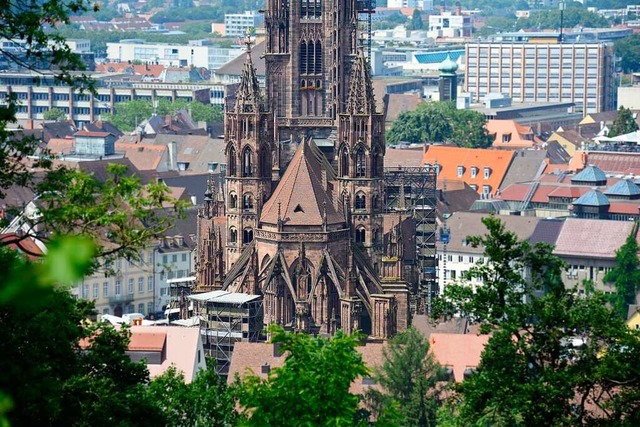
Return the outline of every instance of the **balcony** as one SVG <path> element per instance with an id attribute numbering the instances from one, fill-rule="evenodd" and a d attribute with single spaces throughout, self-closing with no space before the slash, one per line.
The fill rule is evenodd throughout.
<path id="1" fill-rule="evenodd" d="M 109 299 L 109 304 L 114 305 L 127 305 L 131 303 L 134 299 L 134 294 L 126 294 L 122 295 L 118 295 L 110 296 Z"/>

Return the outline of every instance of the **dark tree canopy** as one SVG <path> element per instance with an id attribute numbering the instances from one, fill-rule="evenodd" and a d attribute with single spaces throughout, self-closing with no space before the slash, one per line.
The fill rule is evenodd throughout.
<path id="1" fill-rule="evenodd" d="M 416 110 L 400 114 L 386 134 L 387 143 L 393 144 L 403 141 L 413 143 L 446 142 L 454 143 L 459 146 L 481 148 L 490 146 L 492 141 L 485 128 L 485 117 L 480 113 L 469 110 L 458 110 L 453 102 L 436 102 L 420 104 Z"/>
<path id="2" fill-rule="evenodd" d="M 623 135 L 634 132 L 638 130 L 638 124 L 635 119 L 631 110 L 621 106 L 608 134 L 608 136 L 612 137 L 620 135 Z"/>
<path id="3" fill-rule="evenodd" d="M 616 266 L 605 275 L 604 282 L 613 283 L 617 292 L 611 295 L 611 303 L 618 315 L 622 320 L 626 320 L 629 306 L 636 304 L 636 295 L 640 288 L 640 261 L 638 258 L 638 244 L 635 238 L 637 230 L 634 228 L 633 232 L 628 236 L 625 243 L 616 253 Z"/>

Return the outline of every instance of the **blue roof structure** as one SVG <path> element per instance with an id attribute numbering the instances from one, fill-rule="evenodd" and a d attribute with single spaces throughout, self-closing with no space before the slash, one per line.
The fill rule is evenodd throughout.
<path id="1" fill-rule="evenodd" d="M 615 184 L 606 190 L 605 190 L 604 194 L 611 196 L 620 196 L 631 197 L 640 195 L 640 187 L 633 182 L 626 179 L 624 179 L 619 181 Z"/>
<path id="2" fill-rule="evenodd" d="M 415 54 L 415 57 L 419 64 L 439 64 L 443 62 L 448 56 L 452 61 L 456 61 L 464 54 L 464 50 L 451 50 L 449 51 L 444 51 L 428 52 Z"/>
<path id="3" fill-rule="evenodd" d="M 572 177 L 571 182 L 580 182 L 595 185 L 604 185 L 607 180 L 606 174 L 602 170 L 595 166 L 587 166 L 584 170 Z"/>
<path id="4" fill-rule="evenodd" d="M 589 206 L 607 206 L 611 204 L 608 199 L 601 191 L 597 190 L 592 190 L 579 198 L 573 203 L 574 205 Z"/>

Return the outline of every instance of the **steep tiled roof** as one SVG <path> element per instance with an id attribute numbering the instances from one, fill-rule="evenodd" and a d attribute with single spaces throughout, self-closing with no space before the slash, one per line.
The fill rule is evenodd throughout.
<path id="1" fill-rule="evenodd" d="M 482 352 L 489 339 L 489 335 L 459 334 L 437 333 L 432 333 L 429 339 L 430 345 L 430 350 L 433 354 L 437 362 L 446 367 L 452 368 L 454 377 L 456 382 L 462 382 L 464 378 L 464 373 L 467 368 L 477 368 L 480 362 Z"/>
<path id="2" fill-rule="evenodd" d="M 126 143 L 122 142 L 115 142 L 115 148 L 116 152 L 124 152 L 126 157 L 140 170 L 158 170 L 159 166 L 167 151 L 167 147 L 158 145 Z"/>
<path id="3" fill-rule="evenodd" d="M 323 222 L 323 215 L 326 209 L 327 224 L 339 224 L 344 222 L 345 218 L 335 208 L 331 197 L 324 186 L 323 174 L 327 173 L 322 165 L 314 155 L 313 142 L 306 139 L 297 150 L 276 189 L 265 205 L 259 221 L 271 224 L 277 224 L 279 211 L 284 226 L 314 225 L 321 226 Z"/>
<path id="4" fill-rule="evenodd" d="M 216 74 L 221 75 L 229 75 L 240 76 L 244 67 L 245 59 L 245 55 L 241 55 L 223 65 L 215 71 Z M 265 76 L 266 71 L 265 62 L 263 58 L 265 52 L 266 44 L 263 40 L 262 42 L 256 43 L 252 48 L 252 56 L 256 59 L 254 64 L 257 76 Z"/>
<path id="5" fill-rule="evenodd" d="M 500 188 L 503 189 L 513 183 L 520 183 L 529 182 L 537 178 L 545 168 L 546 150 L 518 150 L 511 163 L 504 178 Z"/>
<path id="6" fill-rule="evenodd" d="M 423 164 L 440 164 L 440 169 L 439 178 L 444 179 L 459 179 L 463 180 L 470 185 L 476 185 L 478 193 L 482 193 L 483 185 L 490 185 L 492 194 L 499 189 L 514 155 L 514 151 L 503 150 L 479 149 L 445 146 L 430 145 L 423 158 Z M 490 168 L 490 174 L 488 179 L 484 179 L 484 167 Z M 478 168 L 475 179 L 471 177 L 471 171 L 473 167 Z M 463 166 L 463 177 L 458 177 L 458 166 Z"/>
<path id="7" fill-rule="evenodd" d="M 450 231 L 450 240 L 447 249 L 450 252 L 473 253 L 483 253 L 484 248 L 480 247 L 475 248 L 467 243 L 467 237 L 471 236 L 486 235 L 487 229 L 481 220 L 488 215 L 482 213 L 466 212 L 456 212 L 446 221 Z M 504 223 L 507 230 L 516 233 L 520 239 L 528 239 L 533 233 L 541 218 L 532 217 L 503 215 L 505 216 L 495 216 Z"/>
<path id="8" fill-rule="evenodd" d="M 609 208 L 608 212 L 611 214 L 623 214 L 636 215 L 640 214 L 640 205 L 637 199 L 633 201 L 617 201 L 611 202 Z"/>
<path id="9" fill-rule="evenodd" d="M 615 252 L 622 246 L 634 227 L 634 223 L 629 221 L 614 221 L 595 219 L 587 219 L 567 218 L 556 242 L 556 247 L 554 251 L 557 255 L 577 256 L 581 256 L 593 258 L 606 258 L 611 259 L 615 258 Z"/>
<path id="10" fill-rule="evenodd" d="M 605 190 L 604 194 L 612 196 L 635 196 L 640 195 L 640 187 L 633 182 L 626 179 L 622 179 L 612 186 Z"/>
<path id="11" fill-rule="evenodd" d="M 386 168 L 409 167 L 417 167 L 421 166 L 424 153 L 424 146 L 414 148 L 399 149 L 395 148 L 387 147 L 384 158 L 384 164 Z"/>
<path id="12" fill-rule="evenodd" d="M 543 141 L 535 137 L 531 128 L 520 124 L 512 120 L 488 120 L 486 124 L 486 128 L 489 134 L 496 136 L 492 145 L 495 148 L 505 148 L 509 149 L 522 148 L 530 148 Z M 505 142 L 503 137 L 507 137 L 509 141 Z"/>
<path id="13" fill-rule="evenodd" d="M 598 190 L 591 190 L 573 202 L 575 206 L 576 205 L 587 206 L 606 206 L 610 204 L 607 197 L 603 193 Z"/>

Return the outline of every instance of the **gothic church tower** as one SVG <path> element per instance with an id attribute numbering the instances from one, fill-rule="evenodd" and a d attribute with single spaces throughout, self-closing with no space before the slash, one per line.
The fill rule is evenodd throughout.
<path id="1" fill-rule="evenodd" d="M 226 260 L 226 267 L 230 268 L 237 260 L 243 249 L 253 241 L 253 231 L 257 224 L 263 204 L 272 193 L 272 169 L 277 169 L 278 163 L 275 146 L 273 142 L 273 117 L 263 100 L 255 68 L 252 62 L 250 47 L 248 47 L 246 64 L 245 63 L 235 101 L 226 106 L 225 119 L 225 152 L 227 159 L 226 186 L 227 217 Z"/>

